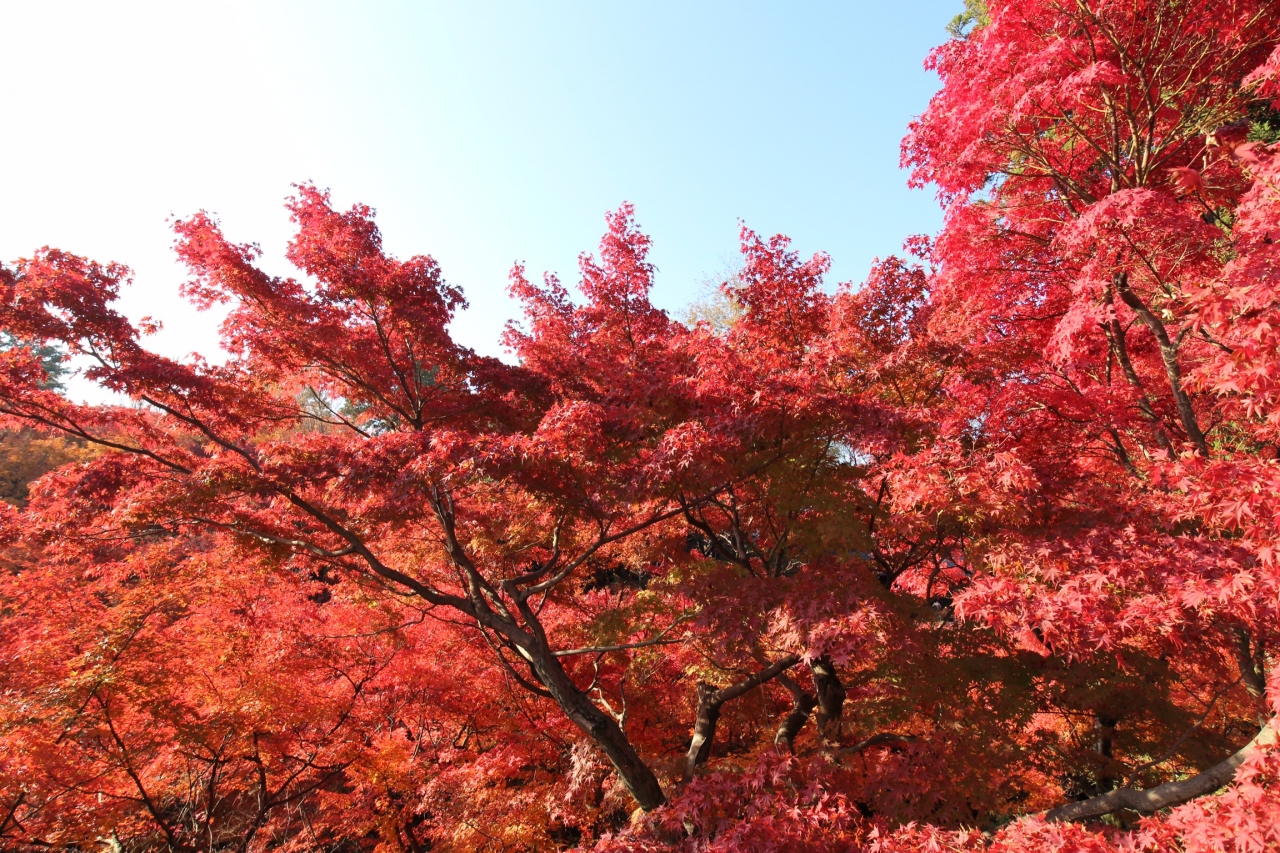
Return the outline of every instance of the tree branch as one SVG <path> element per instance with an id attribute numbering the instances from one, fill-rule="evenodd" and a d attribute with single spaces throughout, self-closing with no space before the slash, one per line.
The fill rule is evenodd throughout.
<path id="1" fill-rule="evenodd" d="M 718 689 L 704 682 L 698 685 L 698 707 L 692 739 L 686 755 L 684 781 L 689 781 L 697 764 L 705 762 L 709 756 L 721 708 L 724 703 L 740 696 L 778 675 L 799 662 L 800 656 L 791 653 L 753 675 L 726 688 Z"/>
<path id="2" fill-rule="evenodd" d="M 604 653 L 660 645 L 676 644 L 682 642 L 682 639 L 663 639 L 666 635 L 678 625 L 692 618 L 693 614 L 686 614 L 678 618 L 658 635 L 650 639 L 643 641 L 605 646 L 585 647 L 554 652 L 554 657 L 565 657 L 583 654 L 598 653 Z"/>
<path id="3" fill-rule="evenodd" d="M 1147 814 L 1175 806 L 1217 791 L 1234 780 L 1237 769 L 1256 748 L 1276 743 L 1277 733 L 1274 719 L 1247 744 L 1227 759 L 1189 779 L 1168 782 L 1142 791 L 1126 788 L 1121 788 L 1083 801 L 1065 804 L 1050 810 L 1043 815 L 1047 821 L 1075 821 L 1098 817 L 1125 809 Z"/>

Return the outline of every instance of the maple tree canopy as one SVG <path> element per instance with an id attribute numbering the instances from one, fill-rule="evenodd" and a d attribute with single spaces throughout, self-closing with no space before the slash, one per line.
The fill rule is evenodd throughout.
<path id="1" fill-rule="evenodd" d="M 114 305 L 130 271 L 47 247 L 0 270 L 0 416 L 5 429 L 0 524 L 0 845 L 9 850 L 211 851 L 915 851 L 1255 851 L 1280 848 L 1280 673 L 1280 0 L 972 0 L 928 61 L 943 85 L 902 145 L 913 184 L 936 186 L 947 213 L 943 231 L 876 265 L 862 285 L 825 286 L 829 262 L 743 228 L 741 270 L 726 283 L 710 322 L 679 323 L 651 304 L 650 244 L 627 205 L 608 216 L 598 254 L 581 257 L 578 291 L 511 271 L 524 319 L 506 331 L 510 361 L 481 357 L 451 339 L 449 322 L 466 301 L 428 255 L 399 260 L 384 251 L 371 208 L 335 209 L 326 191 L 302 184 L 287 204 L 297 230 L 287 254 L 299 277 L 271 277 L 205 213 L 177 222 L 175 250 L 190 272 L 182 291 L 199 306 L 225 305 L 224 364 L 162 358 Z M 59 389 L 60 352 L 120 404 L 77 405 Z"/>

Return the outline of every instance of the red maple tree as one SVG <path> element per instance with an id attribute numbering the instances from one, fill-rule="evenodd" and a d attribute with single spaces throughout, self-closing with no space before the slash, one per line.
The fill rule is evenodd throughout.
<path id="1" fill-rule="evenodd" d="M 975 4 L 931 59 L 943 86 L 903 144 L 916 184 L 936 184 L 948 211 L 944 231 L 875 266 L 865 284 L 826 289 L 827 257 L 800 258 L 785 239 L 742 231 L 742 271 L 723 289 L 732 322 L 679 324 L 648 301 L 654 271 L 630 206 L 609 215 L 598 257 L 583 255 L 577 298 L 550 275 L 538 286 L 517 266 L 510 285 L 525 314 L 505 335 L 512 362 L 480 357 L 452 340 L 447 325 L 465 301 L 430 258 L 388 256 L 368 207 L 336 210 L 325 192 L 304 184 L 288 204 L 298 231 L 287 253 L 302 278 L 270 277 L 205 214 L 176 223 L 176 250 L 191 272 L 184 292 L 199 305 L 225 304 L 224 364 L 162 358 L 112 305 L 129 271 L 47 248 L 0 271 L 0 414 L 5 428 L 62 437 L 78 450 L 72 461 L 21 487 L 25 499 L 0 506 L 5 568 L 0 580 L 0 838 L 12 849 L 204 850 L 1133 850 L 1257 850 L 1280 845 L 1280 755 L 1275 745 L 1280 497 L 1280 124 L 1280 5 L 1272 0 L 1035 2 Z M 50 383 L 50 346 L 79 358 L 86 376 L 131 404 L 77 405 Z"/>

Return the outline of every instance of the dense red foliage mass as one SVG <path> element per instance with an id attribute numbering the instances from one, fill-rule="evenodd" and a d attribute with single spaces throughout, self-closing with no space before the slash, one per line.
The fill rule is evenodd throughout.
<path id="1" fill-rule="evenodd" d="M 0 412 L 12 435 L 62 441 L 58 466 L 0 504 L 0 843 L 7 849 L 234 851 L 690 850 L 1254 851 L 1280 848 L 1280 674 L 1280 144 L 1279 0 L 1026 0 L 982 6 L 930 60 L 944 84 L 902 148 L 916 183 L 937 185 L 948 214 L 943 232 L 876 266 L 863 286 L 825 289 L 826 256 L 801 260 L 784 239 L 742 231 L 742 273 L 724 289 L 733 323 L 680 325 L 650 303 L 649 243 L 626 206 L 609 216 L 598 256 L 582 256 L 579 295 L 511 273 L 525 319 L 506 333 L 512 363 L 483 358 L 452 341 L 447 325 L 464 300 L 429 256 L 400 261 L 385 253 L 369 207 L 335 210 L 325 192 L 303 185 L 288 205 L 298 230 L 287 254 L 302 278 L 269 277 L 203 213 L 178 223 L 176 250 L 191 272 L 184 292 L 200 305 L 226 304 L 224 365 L 159 357 L 112 304 L 129 271 L 47 248 L 0 271 L 0 324 L 13 345 L 0 353 Z M 88 376 L 130 403 L 79 406 L 50 386 L 48 345 L 79 356 Z"/>

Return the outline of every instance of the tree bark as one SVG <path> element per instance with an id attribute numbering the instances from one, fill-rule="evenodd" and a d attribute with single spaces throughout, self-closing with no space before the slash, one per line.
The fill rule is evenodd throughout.
<path id="1" fill-rule="evenodd" d="M 462 571 L 468 582 L 467 599 L 459 604 L 446 602 L 476 619 L 480 626 L 498 634 L 527 661 L 537 679 L 570 720 L 592 739 L 614 766 L 625 786 L 642 809 L 650 811 L 666 803 L 665 795 L 654 773 L 639 756 L 618 721 L 597 706 L 584 691 L 576 686 L 551 648 L 540 620 L 528 602 L 529 590 L 517 590 L 509 580 L 503 584 L 525 624 L 521 627 L 505 604 L 494 595 L 485 596 L 491 590 L 457 538 L 451 499 L 445 494 L 432 505 L 445 536 L 446 550 L 454 564 Z"/>
<path id="2" fill-rule="evenodd" d="M 1147 814 L 1182 804 L 1198 797 L 1213 793 L 1233 781 L 1237 769 L 1254 749 L 1277 742 L 1277 734 L 1274 719 L 1246 745 L 1227 759 L 1189 779 L 1169 782 L 1142 791 L 1129 788 L 1121 788 L 1083 801 L 1065 804 L 1045 812 L 1046 821 L 1074 821 L 1098 817 L 1125 809 Z"/>
<path id="3" fill-rule="evenodd" d="M 907 744 L 917 741 L 918 737 L 914 735 L 907 735 L 890 732 L 873 735 L 849 747 L 843 747 L 836 750 L 835 754 L 842 757 L 856 755 L 870 748 L 878 746 Z"/>
<path id="4" fill-rule="evenodd" d="M 805 724 L 818 703 L 817 697 L 804 691 L 796 682 L 780 672 L 776 679 L 793 694 L 793 708 L 784 718 L 775 736 L 775 747 L 785 744 L 787 751 L 794 754 L 794 740 Z"/>
<path id="5" fill-rule="evenodd" d="M 846 692 L 836 673 L 834 665 L 828 656 L 824 656 L 811 662 L 811 668 L 817 700 L 818 711 L 816 720 L 820 744 L 825 747 L 830 743 L 830 725 L 841 718 Z"/>
<path id="6" fill-rule="evenodd" d="M 687 755 L 684 776 L 685 782 L 692 777 L 693 768 L 698 764 L 704 763 L 710 756 L 710 751 L 723 702 L 719 697 L 720 690 L 705 682 L 698 682 L 697 689 L 698 703 L 693 734 Z"/>
<path id="7" fill-rule="evenodd" d="M 1208 458 L 1207 442 L 1195 415 L 1189 396 L 1183 387 L 1178 359 L 1178 346 L 1171 340 L 1163 323 L 1129 287 L 1126 276 L 1122 275 L 1117 278 L 1117 290 L 1123 302 L 1135 312 L 1156 338 L 1179 416 L 1188 437 L 1203 457 Z"/>
<path id="8" fill-rule="evenodd" d="M 788 655 L 752 676 L 726 688 L 718 689 L 712 685 L 704 683 L 698 685 L 698 707 L 692 739 L 687 752 L 683 778 L 686 783 L 692 779 L 696 766 L 706 761 L 709 757 L 721 709 L 724 703 L 741 695 L 771 679 L 799 662 L 799 655 Z"/>
<path id="9" fill-rule="evenodd" d="M 1137 395 L 1139 409 L 1151 424 L 1157 443 L 1164 449 L 1172 454 L 1174 450 L 1173 445 L 1160 418 L 1157 414 L 1133 365 L 1127 347 L 1126 332 L 1114 313 L 1112 289 L 1108 288 L 1104 297 L 1105 304 L 1111 309 L 1109 321 L 1104 327 L 1104 333 L 1126 379 Z M 1117 277 L 1114 285 L 1118 288 L 1123 278 Z M 1119 443 L 1118 433 L 1115 440 Z"/>
<path id="10" fill-rule="evenodd" d="M 1264 726 L 1268 714 L 1265 693 L 1265 648 L 1261 640 L 1254 642 L 1246 631 L 1239 628 L 1236 632 L 1236 647 L 1237 661 L 1243 682 L 1248 692 L 1255 703 L 1259 724 Z"/>
<path id="11" fill-rule="evenodd" d="M 532 664 L 537 675 L 568 718 L 595 742 L 614 766 L 625 786 L 643 810 L 650 811 L 664 804 L 666 800 L 660 784 L 652 770 L 642 760 L 617 721 L 596 706 L 587 695 L 576 686 L 564 671 L 558 660 L 549 650 L 538 650 L 546 653 L 533 655 Z"/>
<path id="12" fill-rule="evenodd" d="M 1098 776 L 1096 790 L 1105 792 L 1115 788 L 1116 780 L 1111 774 L 1110 769 L 1114 762 L 1113 749 L 1113 742 L 1118 719 L 1099 712 L 1095 712 L 1094 728 L 1095 738 L 1094 750 L 1101 758 L 1101 770 Z"/>

